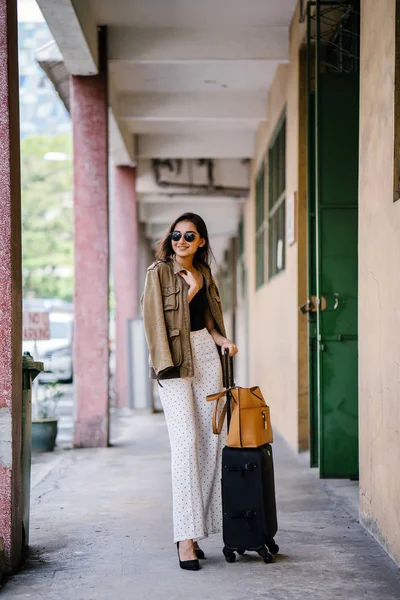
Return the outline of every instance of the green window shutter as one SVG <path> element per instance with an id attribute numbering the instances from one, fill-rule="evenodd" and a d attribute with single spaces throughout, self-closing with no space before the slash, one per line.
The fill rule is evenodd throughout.
<path id="1" fill-rule="evenodd" d="M 264 160 L 256 180 L 256 238 L 255 242 L 256 246 L 255 252 L 256 260 L 256 288 L 258 288 L 264 284 L 265 278 L 265 229 L 266 225 L 265 216 L 265 171 Z"/>
<path id="2" fill-rule="evenodd" d="M 271 279 L 280 272 L 285 269 L 286 237 L 285 225 L 286 211 L 285 203 L 286 195 L 286 119 L 284 114 L 279 122 L 272 139 L 268 154 L 269 166 L 268 164 L 269 181 L 268 192 L 269 196 L 268 201 L 269 212 L 268 217 L 268 277 Z"/>

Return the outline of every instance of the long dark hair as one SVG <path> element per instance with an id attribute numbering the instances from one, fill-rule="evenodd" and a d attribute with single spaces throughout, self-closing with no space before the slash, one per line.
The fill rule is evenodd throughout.
<path id="1" fill-rule="evenodd" d="M 206 225 L 203 219 L 198 215 L 187 211 L 172 222 L 166 234 L 157 245 L 156 258 L 160 260 L 164 260 L 174 254 L 171 242 L 170 233 L 174 231 L 177 224 L 182 221 L 187 221 L 194 224 L 201 238 L 205 239 L 205 244 L 197 249 L 194 259 L 197 262 L 210 269 L 211 261 L 214 256 L 210 246 L 208 233 Z"/>

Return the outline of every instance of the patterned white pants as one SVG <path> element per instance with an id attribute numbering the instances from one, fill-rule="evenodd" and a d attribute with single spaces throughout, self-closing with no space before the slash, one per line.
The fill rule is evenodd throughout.
<path id="1" fill-rule="evenodd" d="M 174 542 L 189 539 L 198 540 L 221 531 L 222 523 L 221 489 L 220 485 L 221 473 L 221 454 L 225 439 L 225 435 L 215 435 L 212 431 L 212 415 L 215 403 L 205 401 L 206 396 L 222 390 L 222 376 L 220 359 L 216 345 L 207 329 L 191 332 L 190 337 L 194 367 L 194 377 L 167 379 L 160 381 L 163 387 L 159 387 L 160 398 L 164 411 L 169 434 L 171 448 L 173 508 Z"/>

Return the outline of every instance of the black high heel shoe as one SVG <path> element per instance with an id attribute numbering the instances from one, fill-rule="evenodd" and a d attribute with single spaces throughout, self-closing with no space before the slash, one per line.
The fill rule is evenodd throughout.
<path id="1" fill-rule="evenodd" d="M 196 571 L 200 569 L 199 559 L 188 560 L 186 561 L 181 561 L 179 553 L 179 542 L 177 542 L 177 548 L 179 563 L 180 568 L 187 570 L 194 571 Z"/>
<path id="2" fill-rule="evenodd" d="M 195 553 L 198 559 L 206 559 L 206 557 L 204 551 L 198 547 L 199 548 L 195 548 Z"/>

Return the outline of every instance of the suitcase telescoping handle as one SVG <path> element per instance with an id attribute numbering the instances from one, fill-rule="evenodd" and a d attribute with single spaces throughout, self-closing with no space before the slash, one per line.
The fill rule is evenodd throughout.
<path id="1" fill-rule="evenodd" d="M 222 356 L 223 376 L 223 384 L 226 390 L 228 388 L 234 387 L 233 361 L 233 357 L 229 357 L 229 350 L 226 348 Z M 231 394 L 228 390 L 226 397 L 226 402 L 227 428 L 228 433 L 229 429 L 231 417 Z"/>
<path id="2" fill-rule="evenodd" d="M 223 384 L 225 388 L 229 388 L 234 386 L 233 363 L 233 357 L 229 357 L 229 350 L 226 348 L 222 356 L 223 356 L 222 364 L 223 368 Z"/>

